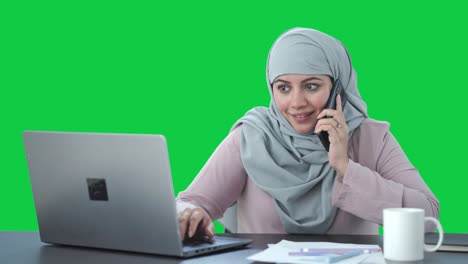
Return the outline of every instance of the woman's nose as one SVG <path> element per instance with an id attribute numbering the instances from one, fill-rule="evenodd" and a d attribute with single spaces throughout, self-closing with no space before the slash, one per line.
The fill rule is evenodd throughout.
<path id="1" fill-rule="evenodd" d="M 298 108 L 305 106 L 307 103 L 305 96 L 303 93 L 298 91 L 299 92 L 296 92 L 292 93 L 291 103 L 291 107 Z"/>

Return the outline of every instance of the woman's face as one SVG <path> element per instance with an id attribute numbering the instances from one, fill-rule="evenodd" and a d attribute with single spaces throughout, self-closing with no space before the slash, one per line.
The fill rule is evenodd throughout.
<path id="1" fill-rule="evenodd" d="M 310 132 L 314 129 L 317 122 L 317 116 L 324 108 L 329 97 L 332 85 L 331 78 L 327 75 L 322 75 L 290 74 L 287 74 L 277 77 L 272 86 L 274 100 L 280 111 L 285 118 L 298 133 L 305 134 Z"/>

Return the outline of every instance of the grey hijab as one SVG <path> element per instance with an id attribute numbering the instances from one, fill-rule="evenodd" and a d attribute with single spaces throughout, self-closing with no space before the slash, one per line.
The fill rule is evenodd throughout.
<path id="1" fill-rule="evenodd" d="M 279 76 L 285 74 L 325 74 L 340 80 L 347 94 L 348 101 L 344 109 L 344 113 L 351 136 L 353 132 L 367 116 L 366 105 L 361 98 L 357 88 L 356 73 L 352 67 L 350 58 L 346 49 L 339 41 L 332 37 L 316 30 L 303 28 L 294 28 L 281 35 L 275 42 L 270 51 L 267 63 L 267 79 L 271 97 L 270 107 L 256 107 L 246 113 L 241 119 L 237 121 L 233 128 L 242 124 L 241 149 L 241 159 L 247 173 L 251 179 L 258 187 L 272 196 L 274 200 L 274 206 L 287 233 L 321 234 L 326 232 L 333 222 L 337 210 L 332 205 L 332 189 L 336 173 L 330 165 L 328 159 L 328 154 L 321 143 L 317 135 L 312 132 L 308 134 L 299 134 L 281 114 L 273 99 L 271 87 L 274 80 Z"/>

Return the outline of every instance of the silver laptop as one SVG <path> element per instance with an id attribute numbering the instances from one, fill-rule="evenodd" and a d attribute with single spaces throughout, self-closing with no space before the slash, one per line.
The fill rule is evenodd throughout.
<path id="1" fill-rule="evenodd" d="M 180 238 L 170 167 L 165 137 L 158 135 L 52 132 L 25 131 L 23 136 L 38 221 L 41 240 L 47 243 L 81 246 L 186 257 L 229 248 L 240 247 L 250 244 L 251 240 L 223 237 L 214 237 L 214 243 L 198 243 L 191 245 L 184 245 Z"/>

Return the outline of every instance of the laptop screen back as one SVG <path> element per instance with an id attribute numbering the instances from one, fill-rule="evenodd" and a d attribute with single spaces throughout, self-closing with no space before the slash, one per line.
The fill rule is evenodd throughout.
<path id="1" fill-rule="evenodd" d="M 179 236 L 171 174 L 165 138 L 160 135 L 49 132 L 36 132 L 28 131 L 23 134 L 41 238 L 42 242 L 93 247 L 172 255 L 181 255 L 182 246 Z"/>

